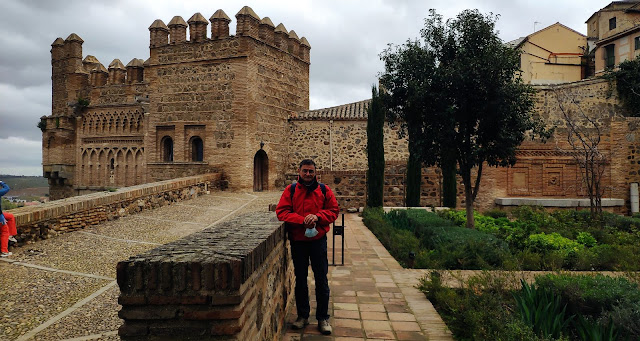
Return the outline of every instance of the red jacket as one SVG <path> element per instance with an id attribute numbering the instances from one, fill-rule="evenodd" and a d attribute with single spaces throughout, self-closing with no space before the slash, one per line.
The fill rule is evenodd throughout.
<path id="1" fill-rule="evenodd" d="M 298 182 L 294 194 L 293 203 L 291 199 L 291 185 L 287 186 L 282 194 L 276 209 L 276 213 L 279 220 L 287 222 L 287 230 L 292 240 L 299 241 L 307 241 L 320 239 L 328 233 L 330 229 L 330 224 L 334 222 L 338 217 L 339 209 L 336 198 L 331 190 L 325 184 L 326 192 L 326 198 L 322 191 L 320 186 L 316 183 L 310 187 L 310 191 L 308 191 L 306 186 Z M 318 218 L 316 228 L 319 234 L 312 238 L 307 238 L 304 234 L 306 229 L 303 224 L 305 217 L 309 214 L 315 214 Z"/>

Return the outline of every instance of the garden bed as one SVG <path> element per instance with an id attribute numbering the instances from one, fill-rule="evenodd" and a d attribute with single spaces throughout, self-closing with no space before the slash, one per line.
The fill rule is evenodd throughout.
<path id="1" fill-rule="evenodd" d="M 508 216 L 502 211 L 489 212 L 484 215 L 474 213 L 476 229 L 466 228 L 466 212 L 449 210 L 433 213 L 422 210 L 402 210 L 385 212 L 381 209 L 366 209 L 363 213 L 363 221 L 393 256 L 405 267 L 429 269 L 504 270 L 508 271 L 482 271 L 480 275 L 458 281 L 457 285 L 443 284 L 443 279 L 451 272 L 432 272 L 420 281 L 420 288 L 435 306 L 457 340 L 640 340 L 640 289 L 638 285 L 640 264 L 640 219 L 607 214 L 598 220 L 592 219 L 588 211 L 558 211 L 551 214 L 534 207 L 519 207 Z M 541 275 L 529 284 L 520 280 L 519 271 L 568 271 Z M 626 275 L 613 278 L 592 271 L 627 271 Z"/>
<path id="2" fill-rule="evenodd" d="M 459 288 L 451 288 L 442 284 L 440 272 L 434 271 L 420 281 L 419 289 L 424 292 L 435 307 L 457 340 L 640 340 L 640 289 L 637 283 L 624 278 L 615 278 L 599 275 L 550 274 L 537 277 L 533 284 L 519 283 L 521 289 L 515 289 L 515 277 L 505 273 L 500 274 L 485 272 L 462 282 Z"/>
<path id="3" fill-rule="evenodd" d="M 382 209 L 366 209 L 363 214 L 364 222 L 396 259 L 405 267 L 432 269 L 515 270 L 537 271 L 541 270 L 606 271 L 640 271 L 640 219 L 605 213 L 601 220 L 592 220 L 588 211 L 560 211 L 548 213 L 543 210 L 525 206 L 514 210 L 509 218 L 503 211 L 490 212 L 486 215 L 475 213 L 475 229 L 465 228 L 466 216 L 464 211 L 445 210 L 433 213 L 422 210 L 406 210 L 384 213 Z"/>

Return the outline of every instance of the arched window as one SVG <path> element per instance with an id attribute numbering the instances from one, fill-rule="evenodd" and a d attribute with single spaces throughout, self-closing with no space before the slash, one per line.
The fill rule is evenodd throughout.
<path id="1" fill-rule="evenodd" d="M 201 138 L 196 136 L 191 139 L 191 160 L 194 161 L 203 161 L 203 142 Z"/>
<path id="2" fill-rule="evenodd" d="M 162 141 L 162 151 L 163 161 L 166 162 L 173 162 L 173 141 L 171 137 L 167 136 L 165 136 Z"/>

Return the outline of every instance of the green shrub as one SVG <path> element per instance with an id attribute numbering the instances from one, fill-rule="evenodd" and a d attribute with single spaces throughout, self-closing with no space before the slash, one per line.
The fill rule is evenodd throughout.
<path id="1" fill-rule="evenodd" d="M 581 340 L 604 341 L 614 341 L 619 340 L 619 330 L 610 319 L 606 325 L 601 324 L 596 321 L 589 320 L 581 316 L 579 316 L 575 324 L 575 328 L 577 333 Z"/>
<path id="2" fill-rule="evenodd" d="M 551 290 L 542 287 L 530 286 L 523 280 L 521 280 L 522 289 L 514 295 L 517 305 L 517 310 L 524 323 L 532 328 L 533 331 L 538 335 L 545 338 L 551 337 L 555 339 L 561 336 L 568 326 L 574 316 L 566 316 L 567 305 L 562 303 L 562 298 Z"/>
<path id="3" fill-rule="evenodd" d="M 543 233 L 535 234 L 529 236 L 528 241 L 528 246 L 532 249 L 543 253 L 547 252 L 551 250 L 562 250 L 568 252 L 571 250 L 578 250 L 584 246 L 575 241 L 564 237 L 559 234 L 555 232 L 548 234 Z"/>
<path id="4" fill-rule="evenodd" d="M 499 268 L 508 258 L 512 257 L 507 244 L 495 236 L 472 229 L 457 226 L 433 213 L 420 210 L 408 210 L 407 214 L 410 225 L 415 227 L 415 234 L 423 248 L 430 251 L 429 259 L 439 258 L 438 264 L 445 268 L 456 269 L 490 269 Z M 424 257 L 421 261 L 428 262 Z"/>
<path id="5" fill-rule="evenodd" d="M 408 230 L 413 232 L 413 228 L 410 225 L 408 220 L 406 210 L 392 210 L 389 212 L 384 214 L 384 216 L 395 228 Z"/>
<path id="6" fill-rule="evenodd" d="M 492 209 L 484 212 L 484 215 L 497 219 L 498 218 L 507 218 L 507 212 L 499 209 Z"/>
<path id="7" fill-rule="evenodd" d="M 433 272 L 425 277 L 420 279 L 419 288 L 434 305 L 457 340 L 539 340 L 532 330 L 513 314 L 504 312 L 513 311 L 515 303 L 503 280 L 485 273 L 471 278 L 467 281 L 468 289 L 454 289 L 443 286 L 439 272 Z"/>
<path id="8" fill-rule="evenodd" d="M 407 267 L 410 261 L 409 256 L 409 252 L 418 253 L 420 249 L 420 243 L 413 233 L 407 229 L 395 228 L 390 220 L 394 220 L 397 223 L 403 220 L 403 212 L 389 214 L 385 214 L 381 208 L 366 208 L 363 213 L 363 221 L 366 225 L 385 247 L 394 258 L 403 266 Z"/>
<path id="9" fill-rule="evenodd" d="M 616 278 L 605 276 L 599 274 L 594 276 L 584 275 L 573 276 L 564 274 L 560 275 L 551 274 L 537 277 L 535 284 L 560 294 L 567 305 L 567 312 L 574 314 L 579 314 L 587 316 L 593 320 L 598 320 L 602 326 L 610 318 L 624 337 L 628 337 L 635 340 L 640 338 L 640 286 L 624 278 Z"/>
<path id="10" fill-rule="evenodd" d="M 595 238 L 588 232 L 579 232 L 576 238 L 577 242 L 588 247 L 592 247 L 596 245 L 597 242 Z"/>

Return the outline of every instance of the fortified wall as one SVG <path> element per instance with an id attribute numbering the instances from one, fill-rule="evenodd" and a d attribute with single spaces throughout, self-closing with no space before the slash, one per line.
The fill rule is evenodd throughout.
<path id="1" fill-rule="evenodd" d="M 224 174 L 225 181 L 232 189 L 265 190 L 281 185 L 288 163 L 288 141 L 284 133 L 290 112 L 308 110 L 310 46 L 307 40 L 281 24 L 276 27 L 268 17 L 261 18 L 247 5 L 236 14 L 236 35 L 230 35 L 230 18 L 220 9 L 207 20 L 198 12 L 187 21 L 177 15 L 166 25 L 160 18 L 149 26 L 150 35 L 149 58 L 145 61 L 135 58 L 125 66 L 117 58 L 106 68 L 94 56 L 88 55 L 83 60 L 82 39 L 73 33 L 67 39 L 57 38 L 52 45 L 52 114 L 42 118 L 40 126 L 43 131 L 43 173 L 49 179 L 51 199 L 57 199 L 95 191 L 218 171 Z"/>
<path id="2" fill-rule="evenodd" d="M 117 219 L 121 217 L 164 206 L 180 201 L 187 200 L 218 190 L 221 177 L 220 173 L 211 173 L 202 175 L 180 178 L 149 184 L 143 184 L 111 192 L 94 193 L 61 200 L 51 201 L 42 205 L 21 207 L 11 211 L 14 215 L 19 229 L 18 240 L 22 243 L 46 239 L 59 234 L 84 229 L 90 226 Z"/>
<path id="3" fill-rule="evenodd" d="M 629 212 L 629 183 L 640 181 L 640 167 L 636 166 L 635 156 L 638 151 L 638 119 L 624 116 L 616 95 L 615 85 L 600 79 L 594 79 L 558 85 L 536 85 L 535 112 L 550 127 L 556 127 L 553 137 L 545 143 L 528 140 L 523 143 L 517 152 L 518 161 L 514 167 L 506 168 L 484 167 L 480 191 L 475 203 L 478 209 L 484 210 L 496 207 L 496 198 L 517 198 L 568 199 L 587 198 L 580 170 L 574 159 L 575 153 L 568 144 L 566 124 L 560 105 L 581 127 L 593 127 L 580 114 L 584 113 L 600 126 L 601 143 L 598 147 L 607 156 L 608 161 L 603 178 L 605 197 L 624 199 L 625 204 L 612 203 L 608 210 L 623 213 Z M 366 120 L 369 100 L 335 107 L 304 112 L 290 118 L 291 143 L 295 148 L 292 159 L 297 160 L 307 157 L 313 158 L 318 165 L 320 179 L 333 188 L 342 208 L 365 206 L 367 157 Z M 384 198 L 385 206 L 404 206 L 405 176 L 408 153 L 406 139 L 397 137 L 398 128 L 386 124 L 384 130 L 385 160 L 386 164 Z M 421 206 L 438 206 L 442 204 L 442 178 L 438 168 L 422 168 Z M 463 185 L 458 181 L 458 202 L 461 207 L 464 203 Z M 298 165 L 290 164 L 290 173 L 292 177 Z"/>

